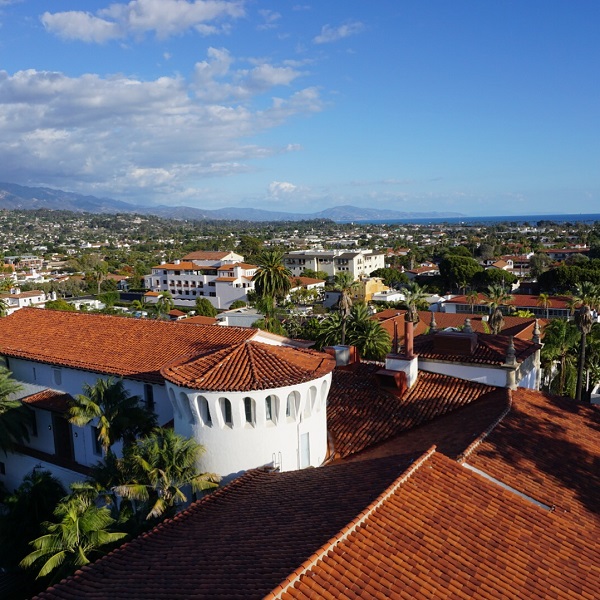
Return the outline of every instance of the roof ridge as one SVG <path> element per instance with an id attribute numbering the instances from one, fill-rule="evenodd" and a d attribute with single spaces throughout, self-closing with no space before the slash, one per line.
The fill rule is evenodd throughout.
<path id="1" fill-rule="evenodd" d="M 436 446 L 434 445 L 423 454 L 386 489 L 373 501 L 354 519 L 316 551 L 296 569 L 280 584 L 265 596 L 263 600 L 279 600 L 285 592 L 292 587 L 336 546 L 347 539 L 354 532 L 379 508 L 425 463 L 436 453 Z"/>
<path id="2" fill-rule="evenodd" d="M 499 415 L 497 419 L 488 426 L 465 450 L 462 454 L 458 456 L 457 461 L 462 464 L 505 418 L 511 410 L 512 406 L 512 390 L 506 388 L 507 398 L 508 401 L 505 410 Z"/>

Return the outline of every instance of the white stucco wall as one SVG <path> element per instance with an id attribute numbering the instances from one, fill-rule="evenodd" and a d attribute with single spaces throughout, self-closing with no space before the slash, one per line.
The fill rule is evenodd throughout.
<path id="1" fill-rule="evenodd" d="M 169 394 L 174 404 L 175 422 L 175 431 L 183 435 L 194 438 L 207 449 L 199 462 L 201 471 L 217 473 L 227 480 L 246 470 L 266 465 L 278 466 L 282 471 L 296 470 L 304 466 L 319 466 L 325 459 L 327 452 L 327 427 L 326 404 L 331 382 L 331 373 L 319 379 L 294 386 L 251 392 L 204 392 L 182 388 L 168 383 Z M 244 400 L 247 396 L 254 401 L 255 417 L 252 424 L 246 422 Z M 266 420 L 265 400 L 268 396 L 274 398 L 274 420 L 270 422 Z M 232 425 L 225 424 L 222 404 L 225 398 L 231 402 Z M 308 433 L 309 458 L 307 464 L 302 464 L 302 437 Z M 286 417 L 286 407 L 289 396 L 291 401 L 291 415 Z M 208 422 L 204 402 L 205 398 L 212 422 Z"/>
<path id="2" fill-rule="evenodd" d="M 477 366 L 451 362 L 446 363 L 442 362 L 426 360 L 419 358 L 419 369 L 425 371 L 448 375 L 457 378 L 481 383 L 492 386 L 507 387 L 507 370 L 501 367 L 496 367 L 488 365 Z"/>

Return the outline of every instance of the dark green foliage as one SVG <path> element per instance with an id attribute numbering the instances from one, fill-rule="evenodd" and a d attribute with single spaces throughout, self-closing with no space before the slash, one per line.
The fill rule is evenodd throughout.
<path id="1" fill-rule="evenodd" d="M 439 263 L 440 274 L 448 287 L 452 289 L 466 288 L 471 282 L 476 274 L 484 270 L 475 259 L 467 257 L 448 255 Z"/>
<path id="2" fill-rule="evenodd" d="M 202 297 L 196 299 L 195 308 L 197 315 L 209 317 L 215 317 L 217 314 L 217 310 L 207 298 L 200 298 Z"/>

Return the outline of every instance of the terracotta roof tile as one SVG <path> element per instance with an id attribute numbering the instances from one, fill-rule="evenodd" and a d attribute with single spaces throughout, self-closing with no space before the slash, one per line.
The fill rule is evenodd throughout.
<path id="1" fill-rule="evenodd" d="M 353 371 L 335 370 L 328 400 L 328 427 L 334 439 L 336 453 L 342 457 L 358 452 L 467 404 L 486 394 L 496 390 L 496 388 L 443 375 L 421 371 L 415 385 L 400 398 L 384 388 L 379 387 L 374 373 L 381 368 L 377 364 L 361 363 Z"/>
<path id="2" fill-rule="evenodd" d="M 254 329 L 198 325 L 192 328 L 177 321 L 172 322 L 47 310 L 31 308 L 25 308 L 0 320 L 0 351 L 5 356 L 22 358 L 101 373 L 128 377 L 146 381 L 163 382 L 160 370 L 164 365 L 183 355 L 200 355 L 219 350 L 252 338 L 257 333 Z"/>
<path id="3" fill-rule="evenodd" d="M 327 354 L 315 351 L 271 345 L 250 341 L 245 341 L 239 344 L 228 347 L 218 351 L 211 351 L 200 356 L 186 357 L 172 363 L 161 370 L 161 374 L 169 381 L 193 389 L 220 391 L 245 391 L 283 387 L 316 379 L 332 371 L 335 366 L 335 359 Z"/>
<path id="4" fill-rule="evenodd" d="M 225 252 L 221 251 L 194 251 L 189 253 L 182 258 L 185 260 L 222 260 L 231 253 L 229 251 Z"/>
<path id="5" fill-rule="evenodd" d="M 179 263 L 164 263 L 157 265 L 152 266 L 152 269 L 175 270 L 198 270 L 198 265 L 192 262 L 188 261 L 183 261 Z"/>
<path id="6" fill-rule="evenodd" d="M 251 471 L 145 534 L 128 543 L 90 566 L 85 567 L 74 576 L 40 594 L 39 599 L 113 600 L 123 598 L 130 600 L 165 599 L 173 600 L 238 598 L 248 600 L 261 598 L 289 575 L 367 506 L 407 468 L 415 457 L 406 456 L 283 473 Z"/>
<path id="7" fill-rule="evenodd" d="M 600 407 L 577 402 L 571 399 L 552 396 L 536 391 L 519 388 L 512 393 L 513 403 L 509 413 L 481 444 L 466 458 L 466 462 L 482 470 L 503 482 L 550 506 L 555 506 L 557 513 L 570 514 L 572 518 L 600 532 L 600 508 L 598 501 L 600 486 Z"/>
<path id="8" fill-rule="evenodd" d="M 268 598 L 319 598 L 332 593 L 337 598 L 439 598 L 495 600 L 499 598 L 544 599 L 594 598 L 600 585 L 600 549 L 593 534 L 578 525 L 555 514 L 543 510 L 473 473 L 439 453 L 434 453 L 404 482 L 402 477 L 372 506 L 367 517 L 307 560 L 304 569 L 292 582 L 293 588 L 286 581 Z"/>
<path id="9" fill-rule="evenodd" d="M 37 408 L 54 412 L 63 413 L 67 411 L 72 400 L 71 395 L 64 392 L 51 389 L 45 389 L 25 397 L 21 398 L 22 402 L 30 406 Z"/>
<path id="10" fill-rule="evenodd" d="M 435 335 L 417 335 L 414 340 L 414 352 L 422 359 L 429 359 L 456 362 L 466 362 L 477 364 L 500 365 L 505 363 L 510 337 L 502 335 L 477 334 L 477 348 L 470 354 L 444 354 L 436 351 L 434 339 Z M 530 341 L 513 338 L 516 361 L 520 363 L 533 354 L 540 346 Z"/>

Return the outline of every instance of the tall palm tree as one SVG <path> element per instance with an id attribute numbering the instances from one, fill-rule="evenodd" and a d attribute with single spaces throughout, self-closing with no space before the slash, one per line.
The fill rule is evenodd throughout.
<path id="1" fill-rule="evenodd" d="M 101 285 L 105 278 L 108 273 L 108 266 L 103 260 L 94 265 L 91 272 L 91 279 L 97 283 L 97 293 L 99 296 L 101 289 Z"/>
<path id="2" fill-rule="evenodd" d="M 498 284 L 495 284 L 488 286 L 486 294 L 486 303 L 489 309 L 489 314 L 492 315 L 495 310 L 510 303 L 513 299 L 512 295 L 508 294 L 503 286 Z"/>
<path id="3" fill-rule="evenodd" d="M 14 448 L 15 444 L 19 444 L 29 439 L 29 428 L 33 423 L 33 412 L 19 400 L 13 397 L 21 390 L 21 385 L 11 378 L 11 373 L 4 367 L 0 367 L 0 451 L 4 452 L 5 454 Z"/>
<path id="4" fill-rule="evenodd" d="M 552 302 L 548 293 L 540 293 L 538 298 L 537 305 L 545 309 L 546 313 L 546 319 L 549 320 L 549 309 L 552 305 Z"/>
<path id="5" fill-rule="evenodd" d="M 256 292 L 260 296 L 266 296 L 271 297 L 276 301 L 285 298 L 291 288 L 292 284 L 291 280 L 292 274 L 290 270 L 283 264 L 284 254 L 281 250 L 273 249 L 260 252 L 256 261 L 258 268 L 253 278 Z"/>
<path id="6" fill-rule="evenodd" d="M 204 448 L 194 440 L 178 435 L 171 429 L 157 428 L 148 436 L 127 449 L 125 460 L 131 475 L 131 482 L 114 487 L 116 492 L 125 498 L 148 503 L 149 511 L 146 518 L 150 519 L 169 515 L 175 512 L 177 505 L 188 500 L 182 489 L 189 485 L 193 491 L 208 490 L 217 487 L 219 478 L 213 474 L 198 473 L 197 461 Z"/>
<path id="7" fill-rule="evenodd" d="M 577 285 L 575 297 L 580 306 L 575 316 L 575 321 L 581 335 L 576 390 L 576 399 L 580 401 L 582 397 L 582 392 L 585 363 L 586 346 L 587 336 L 590 332 L 593 324 L 592 309 L 596 310 L 600 304 L 600 286 L 586 281 Z"/>
<path id="8" fill-rule="evenodd" d="M 115 522 L 106 507 L 99 508 L 88 494 L 73 493 L 58 505 L 53 513 L 58 522 L 46 522 L 42 524 L 46 533 L 31 542 L 34 550 L 19 563 L 24 568 L 35 566 L 39 570 L 37 578 L 52 574 L 51 584 L 71 574 L 78 568 L 87 564 L 103 553 L 102 548 L 125 538 L 125 533 L 110 531 Z"/>
<path id="9" fill-rule="evenodd" d="M 469 305 L 470 309 L 470 312 L 473 313 L 474 311 L 474 305 L 478 305 L 482 302 L 481 301 L 479 297 L 479 292 L 475 290 L 470 290 L 466 295 L 466 300 Z"/>
<path id="10" fill-rule="evenodd" d="M 425 308 L 424 303 L 428 295 L 428 291 L 425 286 L 421 286 L 414 282 L 406 285 L 402 291 L 404 296 L 404 300 L 407 310 L 405 317 L 406 320 L 416 325 L 419 321 L 418 309 Z"/>
<path id="11" fill-rule="evenodd" d="M 336 307 L 340 314 L 341 318 L 341 344 L 346 345 L 346 336 L 347 322 L 350 316 L 353 303 L 352 292 L 357 288 L 358 284 L 349 272 L 340 272 L 334 276 L 334 288 L 340 295 Z"/>
<path id="12" fill-rule="evenodd" d="M 541 357 L 544 364 L 544 369 L 550 377 L 550 390 L 560 395 L 564 395 L 570 387 L 569 382 L 572 378 L 574 367 L 574 362 L 573 358 L 580 339 L 580 335 L 576 326 L 571 322 L 560 319 L 554 319 L 546 326 L 544 334 L 544 345 L 541 352 Z M 558 363 L 558 378 L 551 377 L 554 363 Z"/>
<path id="13" fill-rule="evenodd" d="M 98 379 L 94 385 L 84 384 L 84 393 L 75 397 L 69 409 L 69 419 L 71 423 L 81 427 L 88 425 L 92 421 L 97 419 L 98 439 L 106 455 L 114 443 L 121 440 L 127 445 L 132 444 L 136 438 L 149 432 L 156 426 L 156 416 L 149 410 L 141 404 L 141 399 L 137 396 L 131 396 L 125 389 L 123 380 L 110 379 Z"/>
<path id="14" fill-rule="evenodd" d="M 341 312 L 332 312 L 318 324 L 318 330 L 316 342 L 316 346 L 319 350 L 326 346 L 333 346 L 341 343 L 342 322 L 343 318 Z"/>

